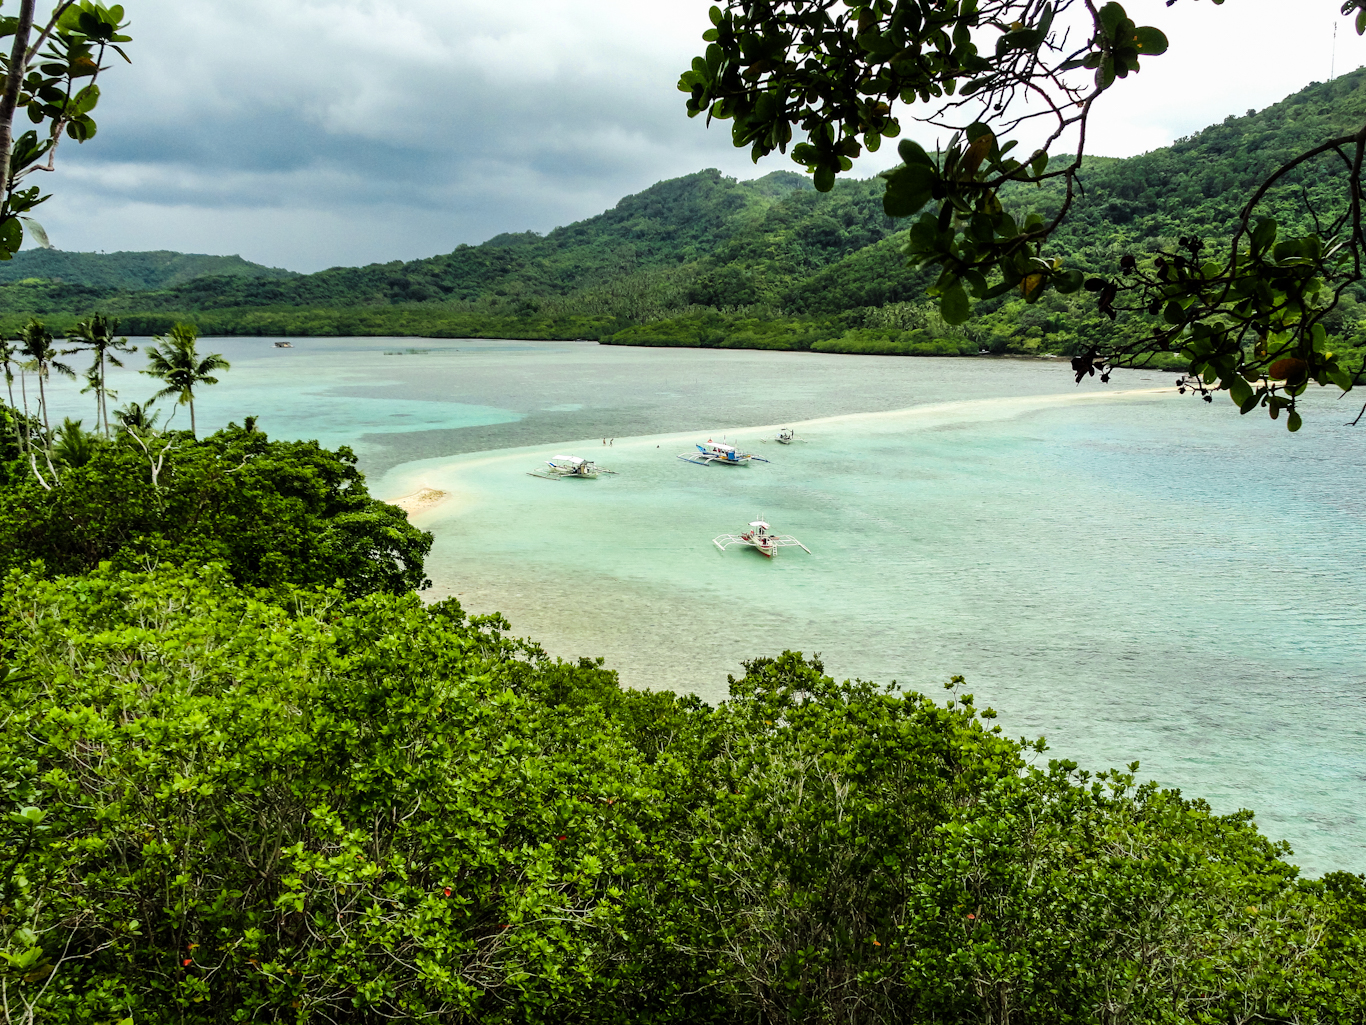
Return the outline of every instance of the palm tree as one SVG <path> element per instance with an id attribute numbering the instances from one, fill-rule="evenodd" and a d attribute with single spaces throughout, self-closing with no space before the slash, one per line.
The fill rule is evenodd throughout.
<path id="1" fill-rule="evenodd" d="M 106 364 L 118 367 L 125 365 L 114 355 L 136 352 L 136 346 L 129 345 L 127 337 L 115 339 L 119 322 L 97 313 L 86 320 L 78 322 L 68 337 L 93 353 L 94 358 L 87 376 L 89 387 L 81 392 L 95 390 L 97 398 L 97 427 L 102 425 L 105 436 L 109 434 L 107 398 L 117 396 L 108 390 L 106 383 Z"/>
<path id="2" fill-rule="evenodd" d="M 153 400 L 174 395 L 180 404 L 188 404 L 190 409 L 192 438 L 196 435 L 193 389 L 196 385 L 217 383 L 217 378 L 210 375 L 215 371 L 230 369 L 230 363 L 219 354 L 211 354 L 202 358 L 196 352 L 197 328 L 191 324 L 176 324 L 166 336 L 156 336 L 163 347 L 150 346 L 147 350 L 148 368 L 142 372 L 165 382 L 167 386 L 154 396 Z"/>
<path id="3" fill-rule="evenodd" d="M 53 449 L 53 459 L 59 465 L 69 468 L 79 468 L 89 462 L 94 453 L 96 444 L 100 444 L 99 435 L 93 432 L 85 432 L 82 427 L 82 422 L 66 417 L 62 426 L 57 431 L 57 442 Z"/>
<path id="4" fill-rule="evenodd" d="M 160 417 L 160 412 L 152 413 L 149 408 L 151 400 L 145 405 L 141 405 L 135 402 L 130 402 L 114 412 L 115 419 L 126 428 L 144 431 L 152 431 Z"/>
<path id="5" fill-rule="evenodd" d="M 31 450 L 32 446 L 32 424 L 27 403 L 26 378 L 26 373 L 30 365 L 24 361 L 17 364 L 20 374 L 21 396 L 25 428 L 25 448 Z M 18 352 L 22 355 L 22 349 Z"/>
<path id="6" fill-rule="evenodd" d="M 45 432 L 50 439 L 51 433 L 44 383 L 52 370 L 74 379 L 77 375 L 71 367 L 59 361 L 57 357 L 68 354 L 71 350 L 60 350 L 56 348 L 52 335 L 40 320 L 33 318 L 25 325 L 20 336 L 22 354 L 29 357 L 31 366 L 37 373 L 40 395 L 40 405 Z"/>
<path id="7" fill-rule="evenodd" d="M 14 409 L 12 385 L 14 378 L 13 367 L 18 364 L 16 358 L 18 351 L 8 338 L 0 337 L 0 360 L 3 364 L 4 373 L 8 392 L 9 404 Z"/>
<path id="8" fill-rule="evenodd" d="M 100 401 L 102 391 L 98 364 L 93 364 L 86 371 L 84 375 L 86 386 L 79 391 L 83 395 L 92 392 L 97 392 L 96 429 L 100 426 Z M 117 398 L 117 393 L 112 391 L 108 393 L 110 398 Z"/>
<path id="9" fill-rule="evenodd" d="M 17 359 L 18 351 L 8 338 L 0 337 L 0 363 L 3 363 L 3 368 L 7 389 L 10 409 L 15 413 L 16 434 L 19 442 L 19 450 L 22 454 L 25 450 L 26 439 L 24 430 L 20 425 L 26 422 L 26 417 L 21 421 L 18 414 L 18 409 L 13 400 L 13 394 L 14 368 L 19 366 L 22 374 L 22 368 Z"/>

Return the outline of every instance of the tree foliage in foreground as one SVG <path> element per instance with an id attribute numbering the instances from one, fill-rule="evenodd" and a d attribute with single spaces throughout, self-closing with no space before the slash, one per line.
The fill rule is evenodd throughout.
<path id="1" fill-rule="evenodd" d="M 81 455 L 64 463 L 54 447 L 56 474 L 51 483 L 18 461 L 7 466 L 8 480 L 0 490 L 0 567 L 17 567 L 38 559 L 53 574 L 86 573 L 106 561 L 125 568 L 221 561 L 242 584 L 267 588 L 289 583 L 332 584 L 340 580 L 351 594 L 410 591 L 425 585 L 423 564 L 433 537 L 411 526 L 402 510 L 369 497 L 354 454 L 345 447 L 333 453 L 314 442 L 271 442 L 263 432 L 231 426 L 199 442 L 188 435 L 125 427 L 114 442 L 83 433 L 78 424 L 60 433 L 67 447 L 78 445 Z"/>
<path id="2" fill-rule="evenodd" d="M 885 212 L 914 219 L 904 251 L 915 266 L 938 268 L 934 291 L 950 324 L 967 321 L 973 303 L 1015 292 L 1032 303 L 1049 291 L 1094 293 L 1099 311 L 1113 319 L 1126 310 L 1149 318 L 1143 338 L 1094 342 L 1072 360 L 1078 378 L 1114 366 L 1148 366 L 1155 356 L 1180 355 L 1203 384 L 1225 389 L 1244 414 L 1260 407 L 1298 430 L 1297 399 L 1311 382 L 1351 390 L 1357 373 L 1328 348 L 1328 321 L 1343 296 L 1363 278 L 1366 235 L 1361 206 L 1366 127 L 1319 138 L 1271 172 L 1245 197 L 1230 237 L 1183 236 L 1157 255 L 1124 252 L 1105 275 L 1089 277 L 1047 248 L 1078 196 L 1087 124 L 1105 93 L 1168 47 L 1160 29 L 1135 24 L 1120 4 L 1072 0 L 783 0 L 769 3 L 730 0 L 712 9 L 707 50 L 680 79 L 690 114 L 731 120 L 735 145 L 750 147 L 755 157 L 786 148 L 799 128 L 807 138 L 792 147 L 792 158 L 812 172 L 817 189 L 826 191 L 859 153 L 902 131 L 893 106 L 921 107 L 916 119 L 954 132 L 946 147 L 932 155 L 909 138 L 898 146 L 903 165 L 886 173 Z M 1323 166 L 1345 186 L 1305 200 L 1313 230 L 1286 231 L 1263 201 L 1289 175 L 1305 165 Z M 1010 188 L 1060 181 L 1064 199 L 1049 219 L 1034 211 L 1019 219 L 1008 203 Z M 1016 154 L 1007 136 L 1031 121 L 1044 140 L 1032 154 Z M 1366 30 L 1366 6 L 1347 0 L 1342 13 L 1357 12 L 1357 33 Z M 1050 159 L 1054 145 L 1075 147 L 1070 159 Z"/>
<path id="3" fill-rule="evenodd" d="M 107 7 L 98 0 L 61 0 L 40 20 L 36 0 L 18 0 L 16 16 L 0 17 L 0 46 L 0 191 L 0 261 L 10 260 L 23 243 L 25 223 L 40 245 L 50 246 L 43 228 L 27 215 L 48 198 L 37 185 L 25 185 L 25 180 L 37 171 L 53 171 L 58 147 L 64 136 L 82 144 L 96 134 L 97 126 L 91 114 L 102 95 L 96 80 L 108 67 L 101 65 L 109 50 L 129 60 L 119 44 L 129 42 L 121 5 Z M 20 110 L 35 127 L 14 137 L 13 124 Z"/>
<path id="4" fill-rule="evenodd" d="M 1366 1014 L 1366 888 L 1359 876 L 1303 881 L 1244 813 L 1226 816 L 1119 771 L 1090 776 L 1068 762 L 1035 763 L 1043 746 L 1007 741 L 964 693 L 943 704 L 857 682 L 838 684 L 797 654 L 752 663 L 719 708 L 669 694 L 623 691 L 598 664 L 561 664 L 507 637 L 500 619 L 467 620 L 452 601 L 425 608 L 414 596 L 297 590 L 268 602 L 215 569 L 163 569 L 147 574 L 102 569 L 78 578 L 42 579 L 13 570 L 4 586 L 3 652 L 10 668 L 0 700 L 0 767 L 14 813 L 1 825 L 3 981 L 10 1008 L 73 1023 L 377 1022 L 1154 1022 L 1360 1022 Z"/>

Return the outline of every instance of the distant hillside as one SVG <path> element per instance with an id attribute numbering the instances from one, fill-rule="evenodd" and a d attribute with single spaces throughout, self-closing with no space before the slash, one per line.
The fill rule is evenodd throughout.
<path id="1" fill-rule="evenodd" d="M 34 269 L 38 262 L 88 254 L 26 253 L 0 272 L 0 292 L 0 327 L 10 329 L 32 313 L 45 316 L 56 328 L 96 308 L 120 316 L 129 331 L 160 331 L 178 319 L 194 319 L 206 333 L 373 334 L 606 338 L 638 344 L 768 346 L 878 352 L 1073 352 L 1095 333 L 1129 329 L 1099 318 L 1089 294 L 1048 295 L 1034 306 L 1008 295 L 979 306 L 979 316 L 962 328 L 948 329 L 924 297 L 933 275 L 905 267 L 899 224 L 881 211 L 882 180 L 840 180 L 829 194 L 818 194 L 803 175 L 781 171 L 744 183 L 708 170 L 653 185 L 602 214 L 541 234 L 507 234 L 428 259 L 328 270 L 309 275 L 224 273 L 224 265 L 200 276 L 155 276 L 142 272 L 137 285 Z M 1121 254 L 1172 245 L 1178 235 L 1198 235 L 1214 243 L 1229 236 L 1239 208 L 1257 182 L 1289 157 L 1366 119 L 1366 69 L 1316 84 L 1260 112 L 1234 117 L 1165 148 L 1128 159 L 1089 158 L 1081 177 L 1084 190 L 1047 250 L 1089 271 L 1112 270 Z M 1343 184 L 1327 158 L 1302 165 L 1267 195 L 1270 206 L 1290 231 L 1310 227 L 1301 195 L 1341 196 Z M 1022 186 L 1007 193 L 1011 206 L 1052 213 L 1063 199 L 1057 188 Z M 1366 336 L 1356 301 L 1339 309 L 1335 330 L 1358 345 Z M 167 269 L 177 260 L 237 259 L 118 253 L 119 257 L 158 257 Z"/>
<path id="2" fill-rule="evenodd" d="M 99 253 L 69 252 L 49 249 L 22 250 L 11 260 L 0 263 L 0 284 L 9 284 L 34 278 L 102 289 L 126 291 L 139 291 L 170 288 L 205 275 L 234 276 L 244 278 L 289 278 L 298 276 L 295 272 L 256 264 L 237 256 L 217 256 L 166 251 Z"/>
<path id="3" fill-rule="evenodd" d="M 502 317 L 556 313 L 568 302 L 587 314 L 637 319 L 692 305 L 737 305 L 762 300 L 794 278 L 814 272 L 894 233 L 897 225 L 881 211 L 879 181 L 845 181 L 827 196 L 816 193 L 804 175 L 777 171 L 755 181 L 739 182 L 709 170 L 661 183 L 625 199 L 601 215 L 539 235 L 503 234 L 479 246 L 462 245 L 451 253 L 421 260 L 326 270 L 314 274 L 272 279 L 207 276 L 139 293 L 73 280 L 24 280 L 0 287 L 0 313 L 79 314 L 98 308 L 109 312 L 208 311 L 247 308 L 338 308 L 421 303 L 457 304 Z"/>
<path id="4" fill-rule="evenodd" d="M 449 254 L 413 261 L 331 269 L 313 274 L 265 282 L 228 278 L 202 278 L 166 287 L 161 295 L 138 297 L 139 308 L 204 309 L 247 306 L 352 306 L 433 301 L 473 301 L 492 297 L 527 298 L 561 296 L 619 280 L 635 273 L 669 269 L 704 258 L 716 247 L 752 228 L 781 197 L 814 192 L 805 176 L 780 171 L 756 182 L 740 183 L 709 170 L 658 184 L 623 200 L 606 213 L 538 236 L 532 233 L 501 235 L 479 246 L 462 245 Z M 67 296 L 56 292 L 49 297 L 54 308 L 62 308 Z"/>

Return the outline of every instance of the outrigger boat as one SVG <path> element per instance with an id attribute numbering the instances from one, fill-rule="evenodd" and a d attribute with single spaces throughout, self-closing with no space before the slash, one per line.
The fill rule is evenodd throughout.
<path id="1" fill-rule="evenodd" d="M 553 480 L 569 478 L 592 479 L 601 474 L 612 474 L 616 472 L 604 469 L 589 460 L 574 456 L 557 455 L 546 461 L 545 467 L 537 471 L 528 471 L 528 475 Z"/>
<path id="2" fill-rule="evenodd" d="M 702 465 L 708 465 L 714 462 L 729 465 L 740 465 L 752 461 L 768 462 L 769 461 L 751 453 L 742 453 L 734 446 L 709 440 L 704 444 L 696 444 L 697 453 L 688 452 L 680 454 L 677 458 Z"/>
<path id="3" fill-rule="evenodd" d="M 780 429 L 775 440 L 779 443 L 784 444 L 791 444 L 795 437 L 794 432 L 791 428 L 784 427 Z"/>
<path id="4" fill-rule="evenodd" d="M 712 541 L 723 552 L 729 545 L 740 544 L 754 548 L 766 557 L 771 558 L 778 547 L 796 546 L 810 554 L 809 550 L 792 536 L 770 534 L 770 525 L 764 521 L 760 520 L 749 523 L 750 530 L 741 534 L 722 534 Z"/>

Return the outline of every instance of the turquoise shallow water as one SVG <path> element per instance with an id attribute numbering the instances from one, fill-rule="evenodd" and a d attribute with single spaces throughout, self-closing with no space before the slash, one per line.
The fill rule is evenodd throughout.
<path id="1" fill-rule="evenodd" d="M 439 595 L 455 593 L 472 612 L 499 611 L 556 655 L 603 655 L 627 685 L 684 688 L 718 701 L 743 659 L 791 648 L 822 655 L 828 671 L 931 691 L 956 672 L 1012 735 L 1046 735 L 1054 752 L 1096 769 L 1140 759 L 1143 775 L 1207 798 L 1221 811 L 1251 806 L 1267 834 L 1290 841 L 1306 871 L 1366 870 L 1366 639 L 1363 635 L 1366 431 L 1339 426 L 1356 411 L 1318 396 L 1299 434 L 1173 393 L 1169 375 L 1131 373 L 1077 387 L 1063 367 L 1041 362 L 910 359 L 603 347 L 596 344 L 302 340 L 286 351 L 257 340 L 214 340 L 235 366 L 199 405 L 202 428 L 255 412 L 268 432 L 356 445 L 376 493 L 390 498 L 433 487 L 451 497 L 413 518 L 438 537 L 429 567 Z M 746 550 L 716 551 L 709 540 L 760 515 L 813 550 L 783 550 L 771 563 Z M 673 458 L 693 441 L 725 432 L 774 462 L 738 468 L 693 466 Z M 594 457 L 621 473 L 594 481 L 549 482 L 526 475 L 541 459 L 560 452 Z M 800 443 L 783 448 L 767 440 L 780 423 L 796 426 Z M 151 390 L 125 374 L 122 399 Z M 66 385 L 59 402 L 87 403 Z"/>

